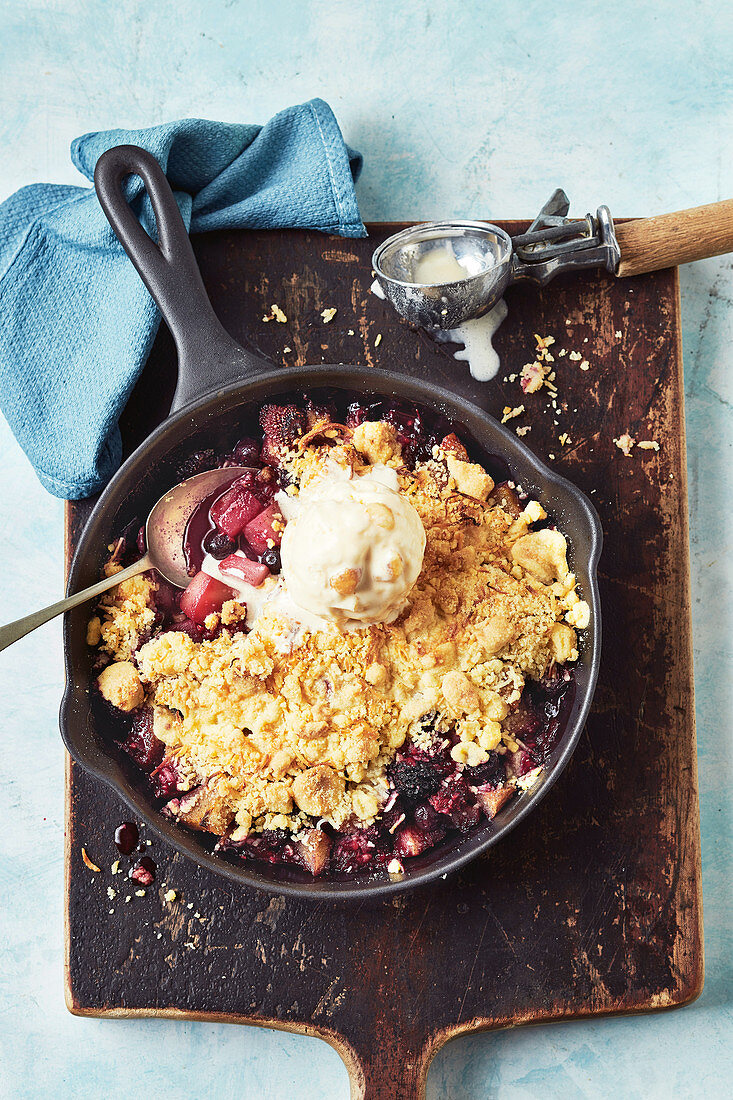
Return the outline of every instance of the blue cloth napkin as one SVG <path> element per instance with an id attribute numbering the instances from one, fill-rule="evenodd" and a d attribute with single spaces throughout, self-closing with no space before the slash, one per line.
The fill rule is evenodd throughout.
<path id="1" fill-rule="evenodd" d="M 40 184 L 23 188 L 0 205 L 0 407 L 43 484 L 53 494 L 69 499 L 80 499 L 101 490 L 118 466 L 122 455 L 118 419 L 148 355 L 161 316 L 105 219 L 93 188 Z M 189 119 L 140 130 L 115 130 L 86 134 L 72 142 L 72 162 L 91 181 L 98 157 L 111 146 L 130 143 L 142 146 L 157 156 L 173 188 L 185 222 L 192 232 L 238 227 L 307 227 L 351 237 L 366 236 L 353 189 L 361 168 L 362 156 L 345 145 L 335 117 L 326 103 L 316 99 L 280 112 L 263 127 Z M 128 196 L 149 231 L 155 222 L 139 178 L 127 180 Z"/>

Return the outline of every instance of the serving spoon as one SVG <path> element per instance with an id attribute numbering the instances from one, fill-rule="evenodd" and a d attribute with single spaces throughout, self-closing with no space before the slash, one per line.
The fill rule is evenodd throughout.
<path id="1" fill-rule="evenodd" d="M 98 596 L 135 576 L 152 569 L 178 588 L 186 588 L 191 578 L 187 571 L 183 542 L 187 521 L 196 507 L 219 489 L 223 490 L 250 468 L 239 466 L 228 466 L 197 474 L 179 483 L 160 497 L 150 512 L 145 526 L 147 551 L 141 559 L 119 572 L 58 602 L 0 628 L 0 652 L 49 620 Z"/>

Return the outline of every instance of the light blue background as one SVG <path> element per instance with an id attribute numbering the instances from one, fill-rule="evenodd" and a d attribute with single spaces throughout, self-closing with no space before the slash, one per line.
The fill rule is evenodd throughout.
<path id="1" fill-rule="evenodd" d="M 581 214 L 605 201 L 617 216 L 650 214 L 733 196 L 733 8 L 716 0 L 618 1 L 613 4 L 528 0 L 501 2 L 290 0 L 114 0 L 6 0 L 0 7 L 0 198 L 31 180 L 79 182 L 67 156 L 70 140 L 83 131 L 119 125 L 140 126 L 190 114 L 235 121 L 262 121 L 284 106 L 320 94 L 332 104 L 348 141 L 366 156 L 358 193 L 364 220 L 444 217 L 525 217 L 534 213 L 556 185 L 564 185 Z M 435 1059 L 427 1094 L 435 1098 L 717 1097 L 729 1094 L 731 1074 L 731 753 L 731 600 L 725 565 L 730 546 L 733 266 L 730 256 L 685 268 L 681 275 L 689 460 L 694 626 L 702 820 L 707 980 L 703 996 L 689 1009 L 649 1017 L 554 1025 L 457 1040 Z M 0 1095 L 16 1097 L 241 1097 L 343 1100 L 348 1094 L 347 1075 L 336 1053 L 319 1041 L 272 1031 L 156 1020 L 95 1022 L 68 1016 L 62 994 L 63 751 L 56 731 L 62 672 L 59 624 L 55 622 L 1 655 L 3 808 L 0 841 Z M 62 503 L 43 492 L 4 423 L 0 427 L 1 619 L 10 620 L 58 597 L 62 588 Z"/>

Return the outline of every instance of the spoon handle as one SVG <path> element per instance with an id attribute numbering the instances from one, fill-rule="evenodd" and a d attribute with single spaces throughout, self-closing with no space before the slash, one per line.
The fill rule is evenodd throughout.
<path id="1" fill-rule="evenodd" d="M 56 603 L 0 628 L 0 652 L 4 649 L 53 618 L 101 594 L 126 580 L 152 568 L 149 555 L 145 554 L 141 559 L 120 572 Z"/>

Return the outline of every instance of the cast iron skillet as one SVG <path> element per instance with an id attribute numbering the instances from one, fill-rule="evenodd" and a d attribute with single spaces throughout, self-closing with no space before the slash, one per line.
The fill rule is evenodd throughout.
<path id="1" fill-rule="evenodd" d="M 408 862 L 406 874 L 399 882 L 364 874 L 322 882 L 295 868 L 230 862 L 212 853 L 213 840 L 170 822 L 155 809 L 145 779 L 111 740 L 111 721 L 91 692 L 92 669 L 85 638 L 89 609 L 83 606 L 67 614 L 64 623 L 66 684 L 60 717 L 62 738 L 75 761 L 115 790 L 139 819 L 186 856 L 229 880 L 279 893 L 337 900 L 381 898 L 450 873 L 492 846 L 534 808 L 563 769 L 576 746 L 591 703 L 600 660 L 600 620 L 596 570 L 603 538 L 594 507 L 576 487 L 547 468 L 518 440 L 481 409 L 441 388 L 388 371 L 340 365 L 279 369 L 238 346 L 218 322 L 205 291 L 192 248 L 169 185 L 156 159 L 136 146 L 121 146 L 104 153 L 96 167 L 95 182 L 100 202 L 117 235 L 161 311 L 175 339 L 179 358 L 179 378 L 169 418 L 129 457 L 102 494 L 87 523 L 71 566 L 67 591 L 74 592 L 98 579 L 110 540 L 136 516 L 144 517 L 159 495 L 177 480 L 176 468 L 193 450 L 230 445 L 248 419 L 255 422 L 259 405 L 287 392 L 328 388 L 353 394 L 375 394 L 414 402 L 443 414 L 460 426 L 465 441 L 491 455 L 501 455 L 524 488 L 543 503 L 570 539 L 572 568 L 594 612 L 576 670 L 576 690 L 566 727 L 537 786 L 515 797 L 495 819 Z M 144 230 L 122 193 L 122 180 L 135 173 L 143 179 L 157 220 L 158 245 Z"/>

